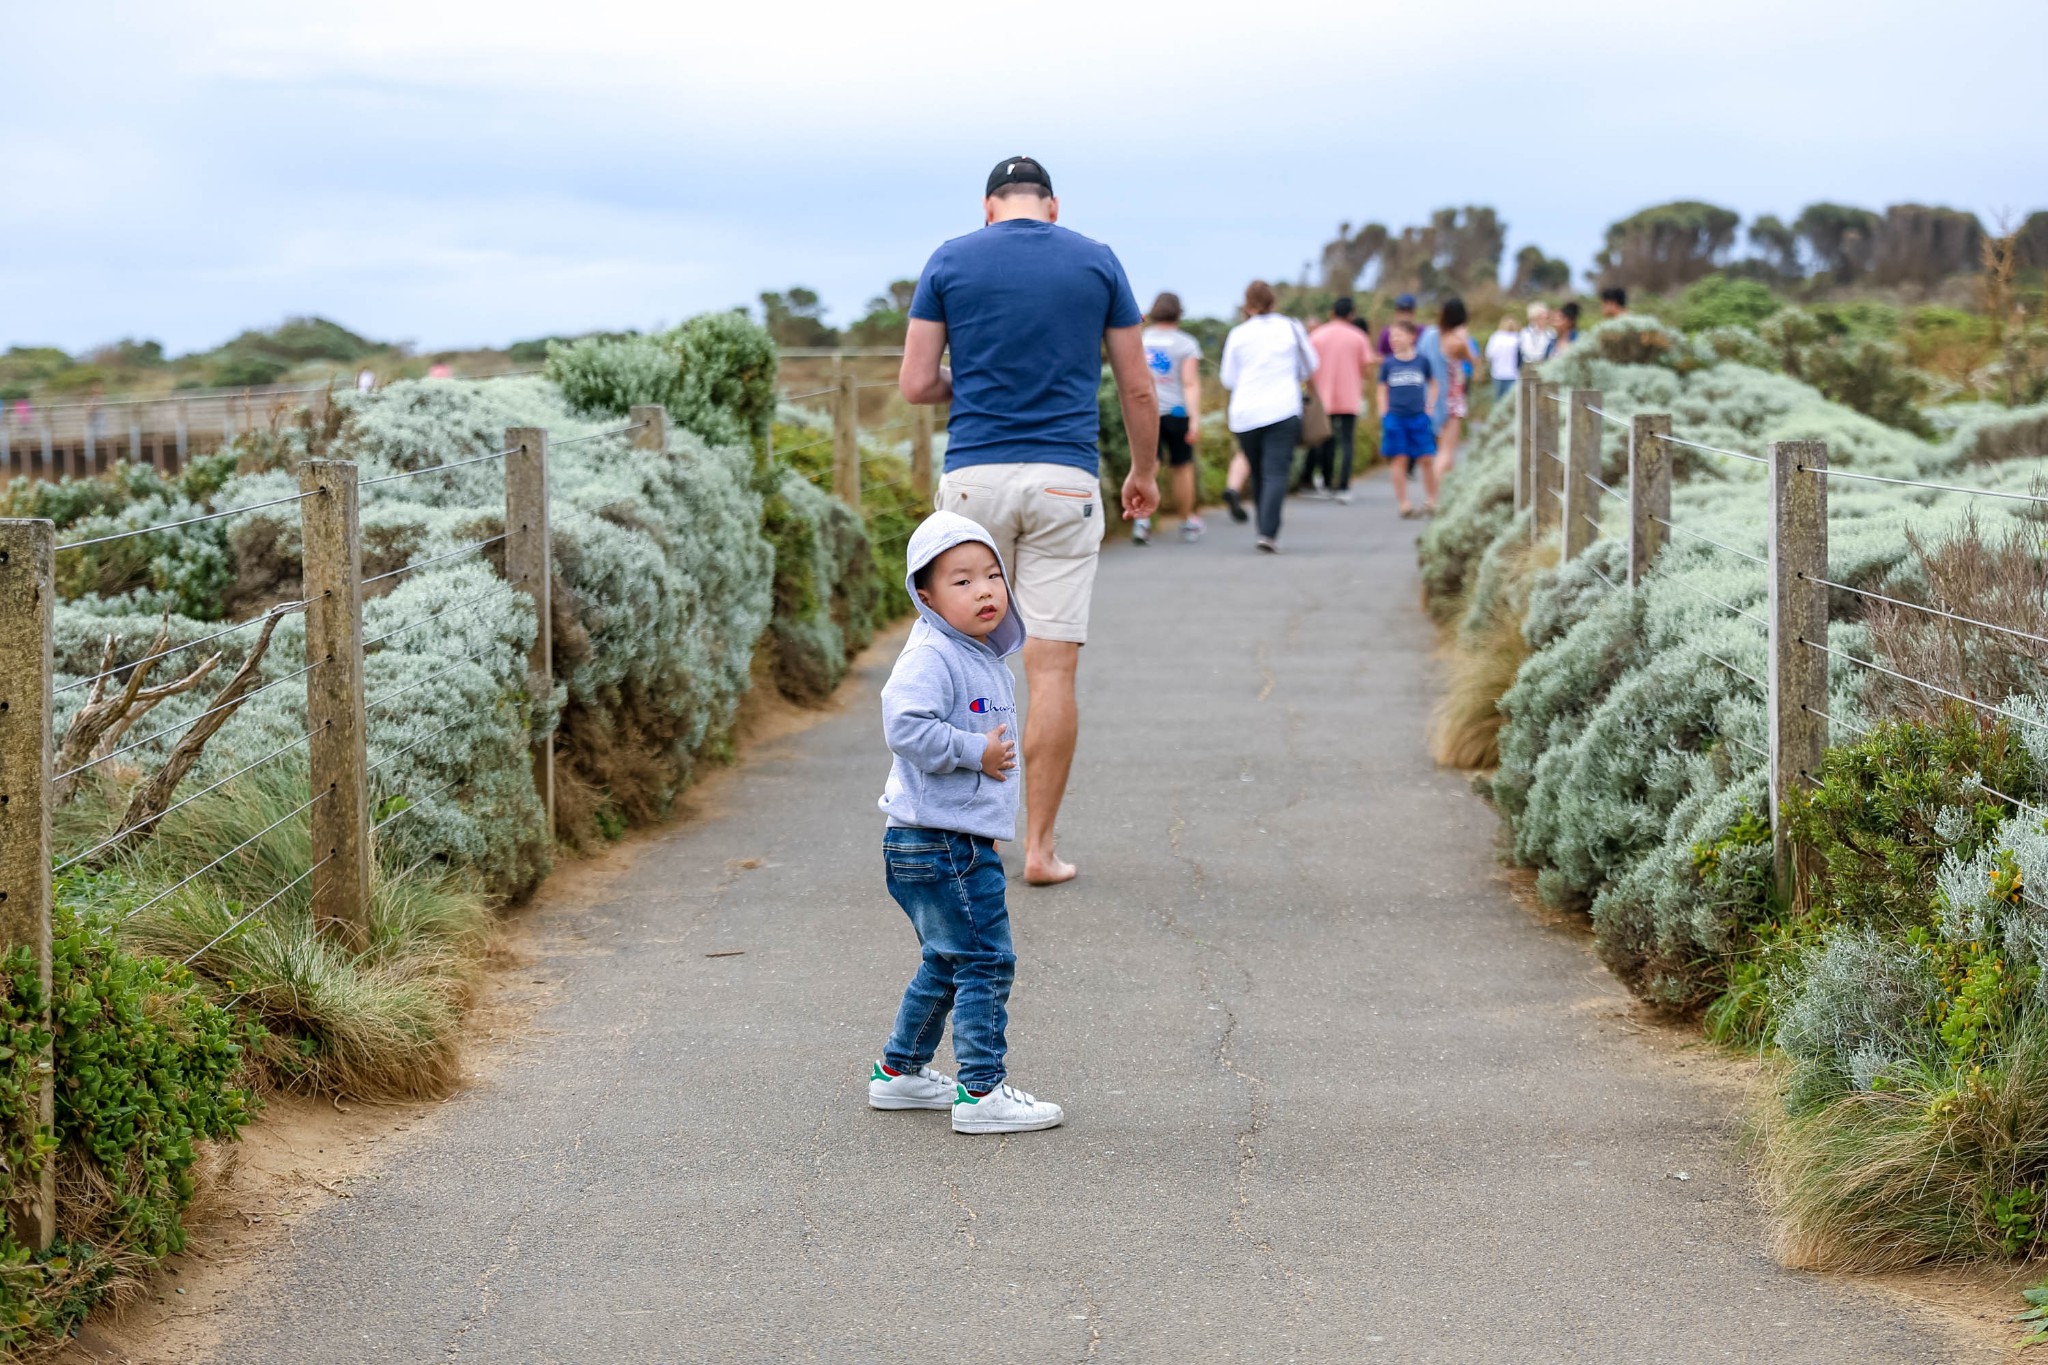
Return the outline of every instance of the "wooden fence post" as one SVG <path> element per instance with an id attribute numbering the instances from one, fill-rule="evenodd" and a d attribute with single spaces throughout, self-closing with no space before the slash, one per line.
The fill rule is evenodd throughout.
<path id="1" fill-rule="evenodd" d="M 659 404 L 631 405 L 628 420 L 636 428 L 629 434 L 633 448 L 661 453 L 667 452 L 669 416 L 665 406 Z"/>
<path id="2" fill-rule="evenodd" d="M 1600 494 L 1591 481 L 1599 477 L 1602 419 L 1589 409 L 1603 405 L 1603 395 L 1598 390 L 1572 389 L 1570 395 L 1562 507 L 1564 559 L 1577 559 L 1592 543 L 1598 532 L 1597 512 Z"/>
<path id="3" fill-rule="evenodd" d="M 189 425 L 190 409 L 189 400 L 179 399 L 175 404 L 175 425 L 177 463 L 178 471 L 182 472 L 187 465 L 189 441 Z"/>
<path id="4" fill-rule="evenodd" d="M 48 999 L 52 977 L 51 918 L 53 692 L 54 523 L 48 520 L 0 520 L 0 948 L 29 947 L 34 955 L 44 995 L 44 1026 L 49 1028 Z M 18 1241 L 38 1251 L 49 1247 L 55 1234 L 55 1160 L 46 1162 L 37 1185 L 22 1192 L 6 1211 L 10 1226 Z M 54 1074 L 47 1044 L 41 1060 L 39 1092 L 34 1100 L 38 1125 L 54 1131 Z"/>
<path id="5" fill-rule="evenodd" d="M 1783 804 L 1797 787 L 1812 784 L 1827 743 L 1828 657 L 1819 647 L 1828 644 L 1827 588 L 1819 581 L 1827 576 L 1827 506 L 1825 474 L 1827 454 L 1823 441 L 1772 442 L 1770 448 L 1768 580 L 1769 602 L 1769 739 L 1774 865 L 1781 885 L 1797 904 L 1803 895 L 1804 870 L 1783 824 Z"/>
<path id="6" fill-rule="evenodd" d="M 1554 399 L 1556 384 L 1538 381 L 1532 393 L 1531 490 L 1533 539 L 1540 541 L 1560 526 L 1563 465 L 1559 462 L 1559 411 Z"/>
<path id="7" fill-rule="evenodd" d="M 848 506 L 858 509 L 861 504 L 861 475 L 858 439 L 857 379 L 853 374 L 841 372 L 837 380 L 837 399 L 834 412 L 834 442 L 833 491 Z"/>
<path id="8" fill-rule="evenodd" d="M 307 657 L 310 795 L 318 798 L 309 811 L 312 855 L 312 916 L 316 927 L 334 933 L 355 952 L 367 947 L 372 855 L 366 755 L 366 715 L 363 679 L 360 542 L 357 466 L 347 461 L 311 460 L 300 465 L 301 500 Z"/>
<path id="9" fill-rule="evenodd" d="M 1629 585 L 1639 585 L 1665 544 L 1665 522 L 1670 521 L 1671 489 L 1668 447 L 1663 438 L 1670 433 L 1671 419 L 1669 414 L 1640 413 L 1634 417 L 1630 435 L 1629 492 Z"/>
<path id="10" fill-rule="evenodd" d="M 1531 505 L 1534 484 L 1532 455 L 1534 438 L 1533 422 L 1540 382 L 1532 368 L 1525 368 L 1519 372 L 1515 389 L 1516 457 L 1514 488 L 1514 510 L 1519 513 Z"/>
<path id="11" fill-rule="evenodd" d="M 932 467 L 935 413 L 931 405 L 918 405 L 913 408 L 910 466 L 911 487 L 916 498 L 928 505 L 933 493 L 933 476 Z"/>
<path id="12" fill-rule="evenodd" d="M 546 430 L 539 428 L 511 428 L 505 432 L 506 462 L 506 544 L 504 561 L 506 581 L 533 598 L 538 626 L 528 660 L 527 690 L 536 707 L 545 707 L 553 689 L 551 597 L 552 575 Z M 534 782 L 545 813 L 548 838 L 554 838 L 556 808 L 554 759 L 554 733 L 552 725 L 534 738 Z M 636 447 L 652 431 L 661 436 L 665 450 L 665 409 L 654 407 L 662 416 L 662 427 L 643 426 L 633 434 Z M 637 419 L 644 409 L 632 409 Z"/>

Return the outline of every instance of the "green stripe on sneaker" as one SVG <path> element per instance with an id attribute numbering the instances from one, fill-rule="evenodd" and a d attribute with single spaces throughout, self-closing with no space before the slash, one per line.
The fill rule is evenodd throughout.
<path id="1" fill-rule="evenodd" d="M 978 1104 L 978 1098 L 970 1094 L 964 1085 L 956 1082 L 956 1104 Z"/>
<path id="2" fill-rule="evenodd" d="M 891 1079 L 883 1070 L 881 1065 L 878 1061 L 873 1064 L 873 1068 L 871 1078 L 872 1081 L 886 1081 Z"/>

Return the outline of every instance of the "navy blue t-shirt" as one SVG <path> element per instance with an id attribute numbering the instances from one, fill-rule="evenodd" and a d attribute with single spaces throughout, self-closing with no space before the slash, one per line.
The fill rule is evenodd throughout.
<path id="1" fill-rule="evenodd" d="M 1098 392 L 1105 329 L 1137 325 L 1142 317 L 1123 269 L 1110 248 L 1067 229 L 1035 219 L 1010 219 L 943 243 L 922 271 L 909 316 L 946 325 L 954 389 L 944 466 L 948 471 L 979 464 L 1045 462 L 1069 465 L 1095 475 L 1098 463 Z"/>
<path id="2" fill-rule="evenodd" d="M 1390 355 L 1380 363 L 1379 381 L 1388 387 L 1388 413 L 1419 416 L 1427 411 L 1427 383 L 1436 376 L 1431 362 L 1419 353 L 1408 360 L 1401 360 Z"/>

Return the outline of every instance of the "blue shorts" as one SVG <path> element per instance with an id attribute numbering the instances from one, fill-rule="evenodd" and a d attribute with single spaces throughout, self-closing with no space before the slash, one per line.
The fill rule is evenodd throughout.
<path id="1" fill-rule="evenodd" d="M 1435 435 L 1428 413 L 1423 412 L 1414 414 L 1387 413 L 1382 420 L 1381 455 L 1386 458 L 1416 458 L 1434 455 L 1438 451 Z"/>

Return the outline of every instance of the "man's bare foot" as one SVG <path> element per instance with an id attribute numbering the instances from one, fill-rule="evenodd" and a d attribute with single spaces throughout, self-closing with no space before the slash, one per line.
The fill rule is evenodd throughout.
<path id="1" fill-rule="evenodd" d="M 1077 876 L 1078 870 L 1075 865 L 1059 859 L 1056 854 L 1027 854 L 1024 879 L 1028 884 L 1038 886 L 1050 886 L 1070 881 Z"/>

